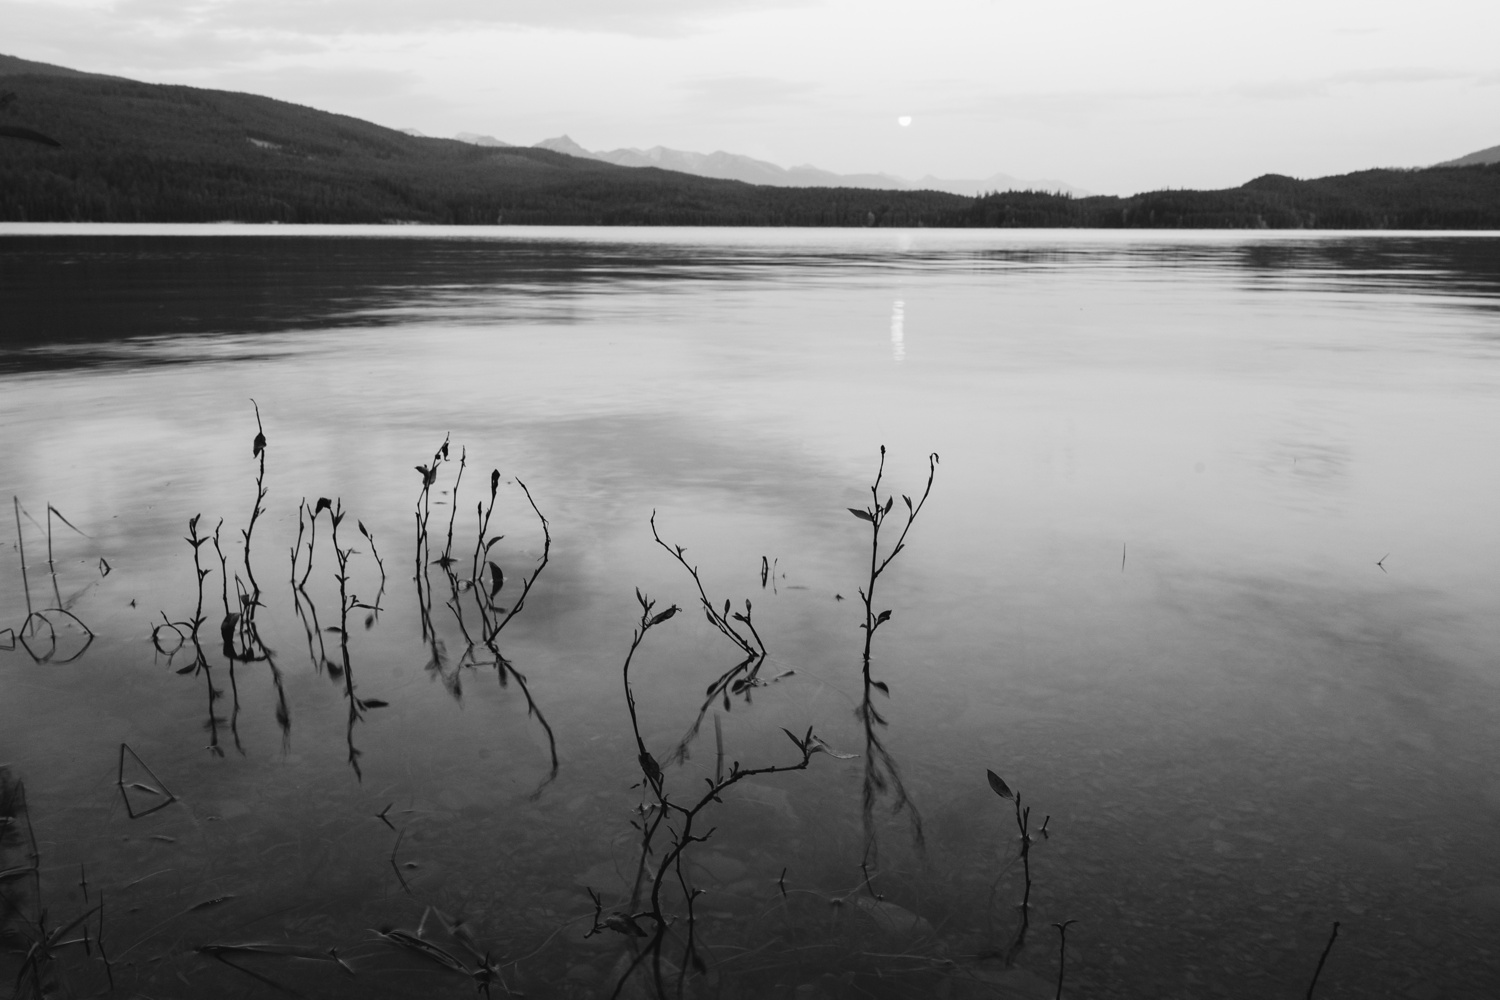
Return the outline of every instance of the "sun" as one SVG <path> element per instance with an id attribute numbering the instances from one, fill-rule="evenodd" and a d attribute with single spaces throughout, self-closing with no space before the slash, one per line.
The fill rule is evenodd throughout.
<path id="1" fill-rule="evenodd" d="M 902 127 L 909 127 L 913 120 L 911 115 L 902 115 L 897 118 L 898 124 Z"/>

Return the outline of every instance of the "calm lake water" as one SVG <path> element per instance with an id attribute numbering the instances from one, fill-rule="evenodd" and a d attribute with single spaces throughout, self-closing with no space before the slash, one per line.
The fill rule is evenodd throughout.
<path id="1" fill-rule="evenodd" d="M 649 804 L 621 675 L 645 594 L 688 611 L 651 629 L 629 668 L 642 737 L 674 802 L 694 805 L 716 775 L 715 717 L 727 768 L 799 762 L 782 728 L 826 741 L 804 771 L 744 779 L 702 810 L 682 860 L 704 972 L 687 976 L 686 996 L 1054 996 L 1060 922 L 1068 920 L 1065 997 L 1302 997 L 1337 920 L 1318 997 L 1480 998 L 1500 991 L 1500 236 L 24 226 L 0 226 L 0 496 L 19 498 L 0 570 L 0 624 L 21 638 L 0 655 L 0 760 L 24 785 L 41 871 L 0 882 L 25 911 L 60 927 L 106 898 L 102 930 L 119 996 L 472 996 L 486 950 L 506 987 L 533 996 L 610 996 L 635 938 L 590 926 L 629 905 Z M 872 666 L 878 738 L 911 800 L 887 780 L 867 826 L 860 809 L 874 752 L 858 713 L 870 525 L 846 509 L 867 507 L 883 444 L 886 553 L 940 453 L 929 500 L 878 586 Z M 693 577 L 652 537 L 651 515 L 665 543 L 683 546 L 714 608 L 745 609 L 768 653 L 753 688 L 713 700 L 684 761 L 672 759 L 714 681 L 744 658 L 703 616 Z M 1013 804 L 991 791 L 990 768 L 1033 807 L 1030 932 L 1012 969 L 994 955 L 1014 938 L 1024 883 Z M 76 996 L 108 985 L 93 945 L 59 948 L 48 973 Z M 675 872 L 662 888 L 669 986 L 690 926 Z M 341 505 L 346 605 L 325 510 L 311 557 L 298 526 L 324 496 Z M 459 958 L 463 974 L 375 933 L 397 928 Z M 188 521 L 197 516 L 203 544 L 201 655 L 189 637 L 199 598 Z M 0 979 L 13 984 L 31 933 L 15 916 Z M 263 508 L 245 550 L 259 467 L 256 402 L 265 431 Z M 16 823 L 0 869 L 30 863 Z M 206 952 L 200 945 L 269 942 L 278 953 Z M 446 439 L 419 531 L 423 472 Z M 476 521 L 494 469 L 500 474 L 487 532 Z M 521 611 L 494 632 L 546 555 Z M 653 869 L 672 847 L 665 828 L 654 839 Z M 332 947 L 354 972 L 309 958 Z"/>

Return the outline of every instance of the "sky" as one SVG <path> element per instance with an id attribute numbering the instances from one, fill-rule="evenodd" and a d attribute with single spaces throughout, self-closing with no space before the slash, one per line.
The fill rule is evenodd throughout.
<path id="1" fill-rule="evenodd" d="M 1378 166 L 1423 166 L 1500 143 L 1500 4 L 1492 0 L 920 0 L 37 0 L 0 0 L 0 52 L 145 81 L 253 92 L 440 137 L 473 131 L 523 145 L 566 133 L 588 149 L 663 146 L 702 152 L 724 149 L 788 166 L 807 163 L 838 172 L 883 172 L 905 177 L 981 178 L 996 174 L 1063 181 L 1096 193 L 1235 186 L 1267 172 L 1310 178 Z"/>

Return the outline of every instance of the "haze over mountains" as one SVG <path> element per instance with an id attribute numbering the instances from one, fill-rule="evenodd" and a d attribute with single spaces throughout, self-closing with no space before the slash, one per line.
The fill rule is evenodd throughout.
<path id="1" fill-rule="evenodd" d="M 648 149 L 624 148 L 606 151 L 590 151 L 565 134 L 536 143 L 534 148 L 544 148 L 569 155 L 630 167 L 652 167 L 705 177 L 779 187 L 829 187 L 883 190 L 932 190 L 970 197 L 996 191 L 1039 191 L 1083 197 L 1090 193 L 1062 181 L 1047 179 L 1026 180 L 1000 172 L 981 179 L 945 179 L 927 175 L 915 181 L 884 173 L 839 174 L 807 164 L 787 168 L 748 156 L 719 151 L 709 154 L 678 150 L 658 145 Z M 463 132 L 454 136 L 458 140 L 489 147 L 512 146 L 492 136 Z"/>

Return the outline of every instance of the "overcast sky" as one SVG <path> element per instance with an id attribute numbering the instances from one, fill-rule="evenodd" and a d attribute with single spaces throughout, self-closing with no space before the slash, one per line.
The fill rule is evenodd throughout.
<path id="1" fill-rule="evenodd" d="M 1157 188 L 1234 186 L 1268 171 L 1307 178 L 1375 166 L 1425 165 L 1500 143 L 1500 7 L 1498 0 L 930 0 L 44 0 L 0 0 L 0 52 L 143 80 L 249 91 L 444 137 L 468 130 L 527 145 L 565 132 L 590 149 L 660 145 L 705 152 L 719 149 L 838 171 L 975 179 L 997 173 L 1062 180 L 1102 194 Z"/>

